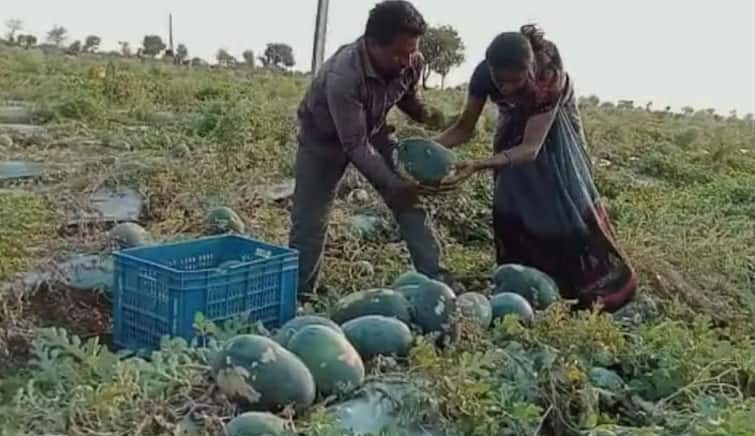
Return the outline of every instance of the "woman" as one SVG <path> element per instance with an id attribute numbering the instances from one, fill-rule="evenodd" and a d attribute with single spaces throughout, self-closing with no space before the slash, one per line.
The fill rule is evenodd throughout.
<path id="1" fill-rule="evenodd" d="M 634 296 L 636 285 L 635 273 L 614 240 L 610 223 L 592 179 L 590 159 L 585 150 L 585 138 L 570 77 L 565 71 L 557 47 L 534 25 L 526 25 L 518 31 L 499 34 L 488 47 L 485 59 L 476 68 L 470 81 L 467 101 L 463 113 L 455 124 L 435 139 L 447 147 L 454 147 L 470 139 L 487 98 L 499 107 L 498 127 L 494 138 L 495 155 L 488 159 L 464 162 L 457 166 L 457 176 L 445 183 L 446 187 L 457 184 L 478 171 L 492 170 L 494 175 L 494 226 L 497 264 L 517 263 L 537 268 L 554 278 L 565 298 L 577 298 L 582 308 L 600 302 L 605 310 L 616 311 Z"/>

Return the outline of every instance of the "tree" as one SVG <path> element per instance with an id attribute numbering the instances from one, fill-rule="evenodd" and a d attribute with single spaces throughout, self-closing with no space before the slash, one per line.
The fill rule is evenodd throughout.
<path id="1" fill-rule="evenodd" d="M 67 54 L 75 55 L 79 54 L 82 50 L 82 46 L 80 41 L 78 39 L 71 44 L 70 44 L 66 51 Z"/>
<path id="2" fill-rule="evenodd" d="M 617 106 L 617 108 L 625 110 L 629 110 L 634 109 L 634 101 L 632 100 L 619 100 Z"/>
<path id="3" fill-rule="evenodd" d="M 201 67 L 206 65 L 206 63 L 203 59 L 198 57 L 195 57 L 191 59 L 190 63 L 192 67 Z"/>
<path id="4" fill-rule="evenodd" d="M 101 42 L 101 37 L 94 35 L 90 35 L 86 37 L 84 45 L 82 49 L 85 52 L 94 52 L 99 49 Z"/>
<path id="5" fill-rule="evenodd" d="M 600 100 L 598 96 L 594 95 L 590 95 L 589 97 L 583 97 L 579 99 L 579 104 L 580 106 L 591 107 L 595 107 L 599 106 L 600 102 Z"/>
<path id="6" fill-rule="evenodd" d="M 142 45 L 142 53 L 147 56 L 154 58 L 164 50 L 166 49 L 167 45 L 163 42 L 161 37 L 157 35 L 146 35 L 143 40 Z"/>
<path id="7" fill-rule="evenodd" d="M 120 47 L 120 54 L 125 57 L 130 57 L 132 54 L 132 52 L 129 41 L 119 41 L 118 43 Z"/>
<path id="8" fill-rule="evenodd" d="M 247 65 L 248 66 L 253 68 L 255 65 L 255 61 L 254 52 L 251 50 L 245 50 L 242 54 L 244 61 Z"/>
<path id="9" fill-rule="evenodd" d="M 26 49 L 30 49 L 32 47 L 37 44 L 37 37 L 33 35 L 29 34 L 20 34 L 16 39 L 17 44 L 22 47 Z"/>
<path id="10" fill-rule="evenodd" d="M 689 106 L 686 106 L 681 109 L 682 113 L 686 116 L 691 116 L 695 113 L 695 109 L 693 107 Z"/>
<path id="11" fill-rule="evenodd" d="M 188 59 L 189 55 L 188 49 L 186 45 L 181 43 L 177 46 L 175 58 L 177 63 L 182 64 Z"/>
<path id="12" fill-rule="evenodd" d="M 221 66 L 234 66 L 237 62 L 236 58 L 231 55 L 226 49 L 219 49 L 216 55 L 217 62 Z"/>
<path id="13" fill-rule="evenodd" d="M 56 25 L 47 33 L 47 41 L 52 43 L 59 47 L 67 38 L 68 31 L 65 27 Z"/>
<path id="14" fill-rule="evenodd" d="M 426 64 L 422 76 L 422 81 L 423 87 L 427 88 L 427 80 L 433 71 L 441 76 L 441 88 L 444 87 L 445 78 L 452 68 L 459 65 L 464 62 L 464 45 L 456 30 L 452 26 L 446 26 L 434 27 L 429 28 L 426 34 L 420 39 L 420 50 L 425 58 Z"/>
<path id="15" fill-rule="evenodd" d="M 22 20 L 18 19 L 8 19 L 5 24 L 8 29 L 7 37 L 8 41 L 12 43 L 15 42 L 15 33 L 18 31 L 23 29 L 23 24 Z"/>
<path id="16" fill-rule="evenodd" d="M 284 43 L 268 43 L 266 48 L 262 57 L 259 58 L 264 67 L 269 67 L 287 68 L 295 66 L 295 61 L 292 47 Z"/>
<path id="17" fill-rule="evenodd" d="M 750 122 L 751 122 L 755 119 L 755 115 L 752 113 L 746 113 L 748 114 L 744 115 L 743 120 Z"/>

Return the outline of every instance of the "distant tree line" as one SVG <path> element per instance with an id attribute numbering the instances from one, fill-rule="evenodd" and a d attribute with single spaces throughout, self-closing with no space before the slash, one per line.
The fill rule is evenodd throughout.
<path id="1" fill-rule="evenodd" d="M 598 107 L 608 110 L 643 111 L 659 113 L 672 114 L 672 107 L 666 106 L 662 111 L 653 109 L 653 102 L 647 102 L 644 106 L 636 104 L 634 100 L 620 100 L 615 103 L 608 101 L 601 101 L 598 97 L 594 95 L 579 97 L 579 106 L 583 108 L 594 108 Z M 740 118 L 736 110 L 731 110 L 727 117 L 717 114 L 716 109 L 712 108 L 696 109 L 690 106 L 685 106 L 675 115 L 686 117 L 700 119 L 715 119 L 720 120 L 725 118 L 731 120 L 736 120 L 740 119 L 751 122 L 755 120 L 755 115 L 749 112 Z"/>
<path id="2" fill-rule="evenodd" d="M 421 40 L 421 49 L 426 61 L 422 76 L 422 84 L 426 89 L 428 80 L 433 73 L 439 75 L 441 88 L 445 87 L 445 79 L 452 69 L 462 64 L 465 59 L 463 42 L 457 31 L 451 26 L 443 25 L 436 27 L 430 27 L 427 33 Z M 44 46 L 40 45 L 36 36 L 22 33 L 24 25 L 20 19 L 10 19 L 5 22 L 7 28 L 6 43 L 28 49 L 38 46 L 42 48 L 59 50 L 70 55 L 77 55 L 83 53 L 99 53 L 102 40 L 98 35 L 87 36 L 83 41 L 77 40 L 69 41 L 68 29 L 62 26 L 56 25 L 47 32 Z M 260 57 L 251 49 L 244 50 L 238 59 L 225 48 L 220 48 L 214 56 L 218 67 L 229 68 L 237 67 L 254 68 L 259 65 L 263 68 L 284 71 L 294 67 L 296 63 L 293 48 L 288 44 L 281 42 L 272 42 L 267 44 Z M 178 44 L 173 53 L 160 35 L 151 34 L 144 36 L 139 47 L 133 48 L 128 41 L 118 41 L 119 50 L 107 54 L 125 57 L 135 57 L 141 59 L 159 59 L 179 65 L 202 66 L 209 65 L 206 61 L 198 57 L 190 57 L 188 47 L 182 43 Z"/>
<path id="3" fill-rule="evenodd" d="M 445 80 L 452 69 L 461 65 L 465 60 L 465 46 L 456 29 L 448 25 L 431 26 L 420 42 L 420 49 L 425 59 L 425 64 L 422 74 L 422 86 L 427 89 L 429 78 L 434 74 L 440 75 L 440 86 L 442 90 L 445 86 Z M 223 47 L 216 52 L 215 59 L 219 68 L 256 68 L 258 64 L 263 68 L 279 71 L 285 71 L 295 66 L 296 62 L 292 46 L 282 42 L 272 42 L 267 44 L 261 56 L 255 56 L 255 52 L 250 49 L 242 51 L 240 60 Z M 136 57 L 140 59 L 162 59 L 173 64 L 198 67 L 209 65 L 204 59 L 197 57 L 190 57 L 188 47 L 180 42 L 173 53 L 158 34 L 145 35 L 135 53 L 128 41 L 118 41 L 119 50 L 109 53 L 124 57 Z M 46 33 L 47 47 L 53 47 L 71 55 L 77 55 L 81 53 L 98 53 L 101 45 L 101 38 L 96 35 L 88 35 L 83 42 L 75 40 L 66 45 L 69 38 L 68 31 L 64 26 L 56 25 Z M 640 110 L 659 113 L 671 113 L 671 107 L 667 106 L 662 111 L 654 110 L 652 101 L 640 106 L 632 100 L 620 100 L 616 102 L 602 102 L 596 95 L 581 97 L 579 103 L 580 107 L 600 107 L 604 109 L 627 110 Z M 7 29 L 5 36 L 6 43 L 29 49 L 39 45 L 37 37 L 31 34 L 22 33 L 24 25 L 21 19 L 8 19 L 5 24 Z M 713 108 L 697 109 L 687 106 L 681 109 L 679 116 L 723 119 Z M 753 121 L 755 116 L 749 112 L 740 118 L 749 121 Z M 740 119 L 736 111 L 731 110 L 727 119 Z M 459 85 L 457 89 L 462 89 L 466 85 Z"/>

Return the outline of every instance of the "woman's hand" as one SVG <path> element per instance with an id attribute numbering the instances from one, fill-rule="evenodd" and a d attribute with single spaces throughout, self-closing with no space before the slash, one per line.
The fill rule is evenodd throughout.
<path id="1" fill-rule="evenodd" d="M 454 166 L 454 173 L 442 181 L 439 188 L 446 191 L 458 188 L 460 184 L 461 184 L 483 168 L 478 161 L 469 160 L 467 161 L 463 161 L 457 162 Z"/>
<path id="2" fill-rule="evenodd" d="M 455 164 L 454 169 L 454 173 L 448 180 L 444 180 L 444 183 L 453 184 L 457 184 L 462 182 L 466 180 L 473 175 L 482 169 L 478 161 L 474 160 L 467 161 L 462 161 Z"/>

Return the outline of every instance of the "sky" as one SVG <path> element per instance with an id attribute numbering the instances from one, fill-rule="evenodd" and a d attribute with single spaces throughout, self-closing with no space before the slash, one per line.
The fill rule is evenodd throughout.
<path id="1" fill-rule="evenodd" d="M 496 0 L 413 0 L 414 4 L 431 25 L 449 24 L 457 29 L 466 46 L 466 62 L 448 75 L 447 84 L 454 85 L 467 82 L 472 69 L 483 57 L 487 44 L 499 32 L 517 29 L 523 24 L 536 21 L 559 47 L 566 66 L 580 95 L 596 94 L 603 100 L 631 99 L 643 105 L 651 101 L 656 109 L 671 105 L 675 109 L 688 105 L 697 108 L 714 108 L 725 115 L 734 108 L 741 114 L 755 111 L 755 61 L 752 45 L 755 41 L 755 26 L 751 25 L 755 4 L 746 0 L 528 0 L 519 2 Z M 131 0 L 127 2 L 110 0 L 0 0 L 0 19 L 21 18 L 26 30 L 41 37 L 54 25 L 62 25 L 70 31 L 70 41 L 94 34 L 102 37 L 104 50 L 116 49 L 118 41 L 128 41 L 136 48 L 145 34 L 160 34 L 167 42 L 168 14 L 173 13 L 175 44 L 185 43 L 191 55 L 212 59 L 219 48 L 225 48 L 239 58 L 244 50 L 251 49 L 260 54 L 268 42 L 285 42 L 293 47 L 298 69 L 309 70 L 317 0 Z M 362 32 L 368 12 L 377 0 L 330 0 L 326 58 L 341 44 L 353 41 Z"/>

